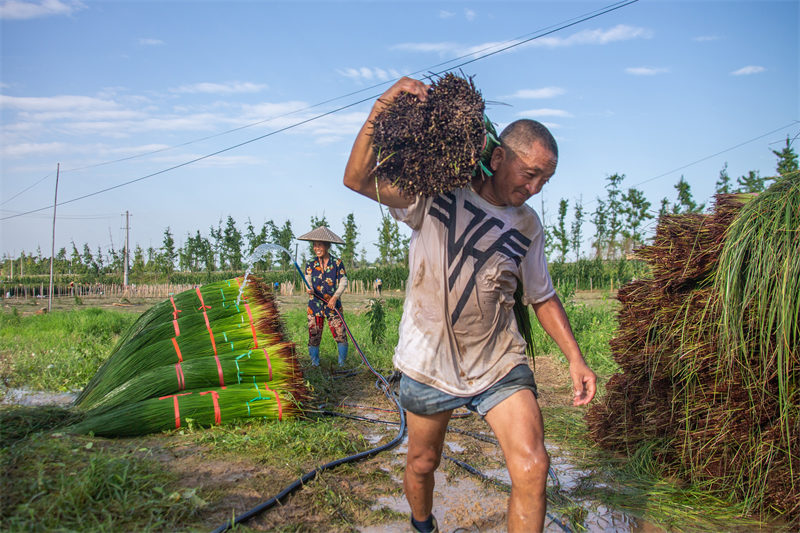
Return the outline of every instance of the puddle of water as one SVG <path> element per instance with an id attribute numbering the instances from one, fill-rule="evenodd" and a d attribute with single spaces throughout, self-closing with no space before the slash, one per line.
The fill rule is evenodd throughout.
<path id="1" fill-rule="evenodd" d="M 19 389 L 11 388 L 4 391 L 4 395 L 0 403 L 7 405 L 34 406 L 56 406 L 67 407 L 71 405 L 77 396 L 77 393 L 65 393 L 41 391 L 36 391 L 25 389 Z"/>

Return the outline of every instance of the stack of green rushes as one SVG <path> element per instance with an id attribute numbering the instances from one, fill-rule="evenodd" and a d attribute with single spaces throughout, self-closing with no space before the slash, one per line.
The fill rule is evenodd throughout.
<path id="1" fill-rule="evenodd" d="M 240 281 L 228 280 L 206 286 L 201 289 L 185 291 L 147 311 L 131 328 L 135 333 L 127 332 L 110 357 L 80 396 L 75 404 L 90 417 L 85 427 L 94 426 L 92 420 L 104 420 L 114 416 L 131 419 L 130 406 L 150 399 L 213 387 L 219 388 L 258 380 L 300 402 L 306 399 L 308 394 L 292 343 L 286 342 L 280 317 L 271 292 L 261 281 L 251 276 L 237 308 Z M 204 309 L 208 317 L 209 334 Z M 143 424 L 146 429 L 153 424 Z M 139 431 L 132 428 L 124 431 Z M 109 435 L 121 433 L 105 432 Z"/>
<path id="2" fill-rule="evenodd" d="M 90 417 L 66 429 L 72 433 L 92 433 L 99 436 L 116 437 L 137 436 L 172 429 L 188 427 L 190 419 L 192 424 L 201 427 L 224 424 L 248 418 L 262 418 L 268 420 L 284 420 L 301 415 L 300 400 L 289 391 L 291 387 L 288 381 L 274 380 L 270 382 L 253 380 L 249 382 L 221 387 L 190 390 L 129 403 L 105 413 Z"/>
<path id="3" fill-rule="evenodd" d="M 292 361 L 293 357 L 293 347 L 291 343 L 278 343 L 269 346 L 231 352 L 219 355 L 219 366 L 215 357 L 202 357 L 185 360 L 181 363 L 156 367 L 138 374 L 101 397 L 87 413 L 87 416 L 96 416 L 130 403 L 131 399 L 141 399 L 158 397 L 173 393 L 180 393 L 190 390 L 221 386 L 220 382 L 229 385 L 252 382 L 254 377 L 261 382 L 287 384 L 293 391 L 302 385 L 302 379 Z"/>
<path id="4" fill-rule="evenodd" d="M 210 339 L 205 326 L 205 318 L 201 305 L 207 306 L 205 310 L 210 323 L 215 324 L 211 331 L 217 331 L 220 325 L 218 321 L 239 314 L 235 304 L 239 291 L 239 286 L 236 280 L 225 280 L 204 286 L 198 289 L 203 300 L 202 305 L 196 290 L 186 290 L 156 305 L 141 315 L 137 321 L 123 334 L 109 357 L 75 400 L 77 407 L 86 408 L 91 406 L 90 397 L 98 397 L 96 390 L 99 386 L 105 393 L 122 383 L 114 380 L 112 376 L 121 374 L 119 367 L 127 360 L 140 358 L 139 350 L 158 341 L 166 342 L 168 347 L 172 352 L 171 356 L 178 362 L 170 338 L 180 338 L 180 347 L 192 337 L 201 337 L 205 335 L 206 343 L 210 349 Z M 170 354 L 160 347 L 159 352 L 166 358 L 161 364 L 166 364 L 170 362 L 167 358 Z M 183 334 L 183 338 L 176 334 L 176 322 L 178 331 Z M 245 291 L 245 296 L 253 290 L 249 287 Z M 111 382 L 106 374 L 112 374 Z M 123 377 L 129 376 L 129 373 L 122 373 Z"/>

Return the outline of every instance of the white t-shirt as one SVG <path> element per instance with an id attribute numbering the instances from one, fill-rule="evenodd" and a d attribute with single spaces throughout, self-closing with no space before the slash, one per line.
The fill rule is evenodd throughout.
<path id="1" fill-rule="evenodd" d="M 514 297 L 518 278 L 524 286 L 523 302 L 527 305 L 545 301 L 555 294 L 545 260 L 543 230 L 538 215 L 528 206 L 493 206 L 468 187 L 429 198 L 420 197 L 408 208 L 390 210 L 392 216 L 412 228 L 409 261 L 410 270 L 398 342 L 393 361 L 396 367 L 411 378 L 456 396 L 471 396 L 486 390 L 517 365 L 526 363 L 525 342 L 518 329 L 513 311 Z"/>

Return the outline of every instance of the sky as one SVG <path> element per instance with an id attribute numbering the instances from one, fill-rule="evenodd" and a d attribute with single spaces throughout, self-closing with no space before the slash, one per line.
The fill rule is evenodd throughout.
<path id="1" fill-rule="evenodd" d="M 499 129 L 519 117 L 534 118 L 549 126 L 560 147 L 558 170 L 541 195 L 528 200 L 548 224 L 555 223 L 559 200 L 568 199 L 570 221 L 575 203 L 581 201 L 590 218 L 610 174 L 625 174 L 622 188 L 639 187 L 657 212 L 662 197 L 676 201 L 675 185 L 683 175 L 698 203 L 709 202 L 724 164 L 733 179 L 752 170 L 774 176 L 777 151 L 800 133 L 798 1 L 640 1 L 631 3 L 560 1 L 176 1 L 0 0 L 0 254 L 15 257 L 21 252 L 50 254 L 56 179 L 58 175 L 55 247 L 122 248 L 126 212 L 130 213 L 130 246 L 160 247 L 167 227 L 180 245 L 198 230 L 207 237 L 211 227 L 232 216 L 242 232 L 249 220 L 258 230 L 266 220 L 291 221 L 296 236 L 311 230 L 310 217 L 325 217 L 341 236 L 345 217 L 352 212 L 360 232 L 358 247 L 374 260 L 381 208 L 342 186 L 342 175 L 354 139 L 375 98 L 403 74 L 421 78 L 451 70 L 471 76 L 487 103 L 486 113 Z M 588 222 L 583 226 L 584 250 L 588 250 L 593 228 Z"/>

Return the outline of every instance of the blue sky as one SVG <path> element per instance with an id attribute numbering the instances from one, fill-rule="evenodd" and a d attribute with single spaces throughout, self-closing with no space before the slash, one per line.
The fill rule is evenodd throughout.
<path id="1" fill-rule="evenodd" d="M 296 235 L 310 230 L 310 216 L 326 216 L 335 232 L 341 233 L 344 216 L 353 211 L 368 258 L 375 258 L 379 207 L 342 187 L 341 177 L 352 142 L 375 97 L 401 74 L 437 72 L 608 6 L 613 2 L 422 2 L 133 1 L 0 0 L 2 50 L 0 78 L 0 253 L 49 252 L 56 167 L 60 164 L 57 221 L 56 246 L 122 247 L 124 211 L 131 212 L 131 243 L 159 247 L 166 226 L 182 244 L 188 232 L 202 231 L 232 215 L 242 230 L 248 217 L 258 229 L 268 218 L 279 224 L 291 219 Z M 501 127 L 519 117 L 535 118 L 549 125 L 560 145 L 558 172 L 544 190 L 545 221 L 553 223 L 559 199 L 580 200 L 591 213 L 610 173 L 625 173 L 624 187 L 638 186 L 657 210 L 661 197 L 675 198 L 674 185 L 683 174 L 698 201 L 708 201 L 724 163 L 733 179 L 752 170 L 774 175 L 776 150 L 800 132 L 798 1 L 651 1 L 644 0 L 461 67 L 488 100 L 487 115 Z M 150 175 L 155 175 L 98 195 L 93 193 Z M 540 212 L 543 200 L 536 196 L 529 203 Z M 593 226 L 584 225 L 587 249 Z"/>

